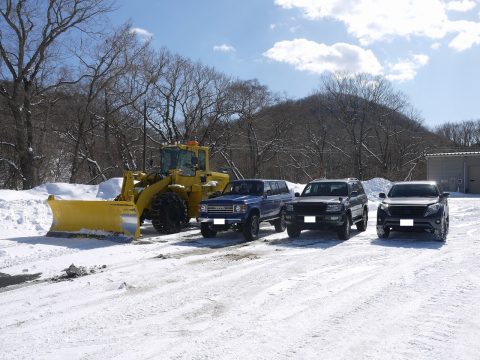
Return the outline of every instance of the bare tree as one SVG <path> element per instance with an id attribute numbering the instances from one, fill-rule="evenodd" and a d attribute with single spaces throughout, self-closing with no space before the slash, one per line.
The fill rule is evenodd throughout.
<path id="1" fill-rule="evenodd" d="M 7 81 L 8 85 L 0 85 L 0 93 L 6 100 L 15 122 L 15 150 L 17 158 L 11 162 L 18 162 L 18 168 L 24 189 L 31 188 L 39 183 L 38 169 L 43 155 L 36 150 L 35 127 L 35 119 L 32 115 L 32 109 L 35 105 L 33 97 L 44 89 L 37 88 L 41 73 L 45 65 L 49 59 L 60 54 L 62 50 L 59 46 L 59 41 L 72 32 L 83 31 L 96 19 L 112 9 L 112 2 L 108 0 L 51 0 L 45 1 L 23 0 L 2 0 L 0 7 L 0 18 L 2 22 L 0 29 L 0 72 L 2 79 Z"/>
<path id="2" fill-rule="evenodd" d="M 323 85 L 322 89 L 328 100 L 327 105 L 332 117 L 343 126 L 346 136 L 344 140 L 346 144 L 345 149 L 349 149 L 352 169 L 351 175 L 364 179 L 365 171 L 365 162 L 367 158 L 372 158 L 386 168 L 386 158 L 390 150 L 391 138 L 395 130 L 391 130 L 392 118 L 406 108 L 407 104 L 402 94 L 393 90 L 390 83 L 384 78 L 380 76 L 373 76 L 366 74 L 357 74 L 335 73 L 323 78 Z M 368 141 L 373 137 L 375 141 Z"/>

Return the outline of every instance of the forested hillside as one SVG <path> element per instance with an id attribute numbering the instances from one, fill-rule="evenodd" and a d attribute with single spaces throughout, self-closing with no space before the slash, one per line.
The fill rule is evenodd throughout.
<path id="1" fill-rule="evenodd" d="M 302 183 L 312 178 L 353 176 L 363 179 L 379 176 L 393 179 L 424 178 L 424 153 L 452 144 L 444 132 L 432 133 L 426 129 L 406 98 L 382 77 L 359 74 L 332 74 L 319 80 L 320 86 L 307 98 L 296 100 L 286 99 L 255 80 L 236 79 L 205 65 L 172 53 L 167 49 L 156 49 L 136 35 L 128 23 L 110 32 L 101 26 L 102 16 L 112 10 L 110 1 L 76 0 L 69 2 L 55 1 L 39 6 L 25 0 L 13 8 L 8 0 L 0 9 L 2 17 L 0 63 L 1 78 L 0 93 L 0 188 L 30 188 L 45 182 L 97 183 L 113 176 L 120 176 L 125 169 L 154 171 L 159 162 L 158 149 L 164 143 L 184 142 L 193 138 L 212 148 L 213 165 L 238 177 L 274 177 Z"/>

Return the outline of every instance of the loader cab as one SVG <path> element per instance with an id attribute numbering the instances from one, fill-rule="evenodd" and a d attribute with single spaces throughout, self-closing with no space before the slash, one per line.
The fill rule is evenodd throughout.
<path id="1" fill-rule="evenodd" d="M 208 163 L 208 157 L 206 148 L 188 144 L 186 145 L 166 146 L 161 149 L 160 154 L 161 159 L 160 162 L 160 174 L 164 175 L 168 175 L 171 170 L 179 170 L 183 176 L 195 176 L 196 170 L 207 171 Z"/>

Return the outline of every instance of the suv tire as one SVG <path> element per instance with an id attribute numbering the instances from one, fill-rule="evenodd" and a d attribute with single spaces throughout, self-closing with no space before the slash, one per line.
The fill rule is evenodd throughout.
<path id="1" fill-rule="evenodd" d="M 287 225 L 287 232 L 289 237 L 292 238 L 297 238 L 300 236 L 301 230 L 298 226 L 294 225 Z"/>
<path id="2" fill-rule="evenodd" d="M 254 214 L 251 214 L 247 220 L 243 227 L 243 234 L 246 241 L 250 241 L 254 240 L 258 238 L 259 226 L 259 219 L 258 215 Z"/>
<path id="3" fill-rule="evenodd" d="M 378 238 L 384 239 L 388 238 L 390 233 L 390 230 L 391 229 L 382 227 L 383 228 L 379 229 L 377 227 L 377 234 Z"/>
<path id="4" fill-rule="evenodd" d="M 435 230 L 433 234 L 433 237 L 435 240 L 445 242 L 446 240 L 447 234 L 448 232 L 447 223 L 445 219 L 443 219 L 442 224 L 442 226 L 440 230 Z"/>
<path id="5" fill-rule="evenodd" d="M 213 223 L 203 222 L 201 224 L 201 233 L 204 238 L 213 238 L 216 236 L 217 232 L 215 229 Z"/>
<path id="6" fill-rule="evenodd" d="M 285 216 L 286 218 L 286 213 L 285 209 L 281 209 L 280 213 L 279 218 L 274 221 L 273 222 L 274 227 L 276 232 L 284 232 L 286 228 L 286 221 Z"/>
<path id="7" fill-rule="evenodd" d="M 357 230 L 362 231 L 360 232 L 366 231 L 368 223 L 368 213 L 366 209 L 364 209 L 363 212 L 362 220 L 360 222 L 356 223 L 356 226 Z"/>
<path id="8" fill-rule="evenodd" d="M 337 233 L 337 237 L 341 240 L 348 240 L 350 237 L 350 231 L 351 225 L 350 218 L 349 214 L 346 214 L 344 223 L 338 228 Z"/>

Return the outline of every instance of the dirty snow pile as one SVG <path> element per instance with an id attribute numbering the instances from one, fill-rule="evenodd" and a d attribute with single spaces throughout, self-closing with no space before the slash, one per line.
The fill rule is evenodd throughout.
<path id="1" fill-rule="evenodd" d="M 377 239 L 375 228 L 377 194 L 388 191 L 390 182 L 381 178 L 362 182 L 371 201 L 367 232 L 359 232 L 353 227 L 349 241 L 339 241 L 334 231 L 303 231 L 299 239 L 290 239 L 286 232 L 278 233 L 267 223 L 262 225 L 259 240 L 246 243 L 238 232 L 219 233 L 215 239 L 203 239 L 196 225 L 178 234 L 159 236 L 150 224 L 143 226 L 141 239 L 133 243 L 119 243 L 104 240 L 45 238 L 51 219 L 46 200 L 49 193 L 63 198 L 110 199 L 117 195 L 120 181 L 116 180 L 96 186 L 47 184 L 30 191 L 0 191 L 0 346 L 0 359 L 311 359 L 478 360 L 480 352 L 480 206 L 480 197 L 462 197 L 459 193 L 450 199 L 450 232 L 446 243 L 433 241 L 429 233 L 392 233 L 388 240 Z M 301 192 L 303 184 L 293 185 L 294 192 Z M 1 288 L 17 279 L 27 280 Z"/>

